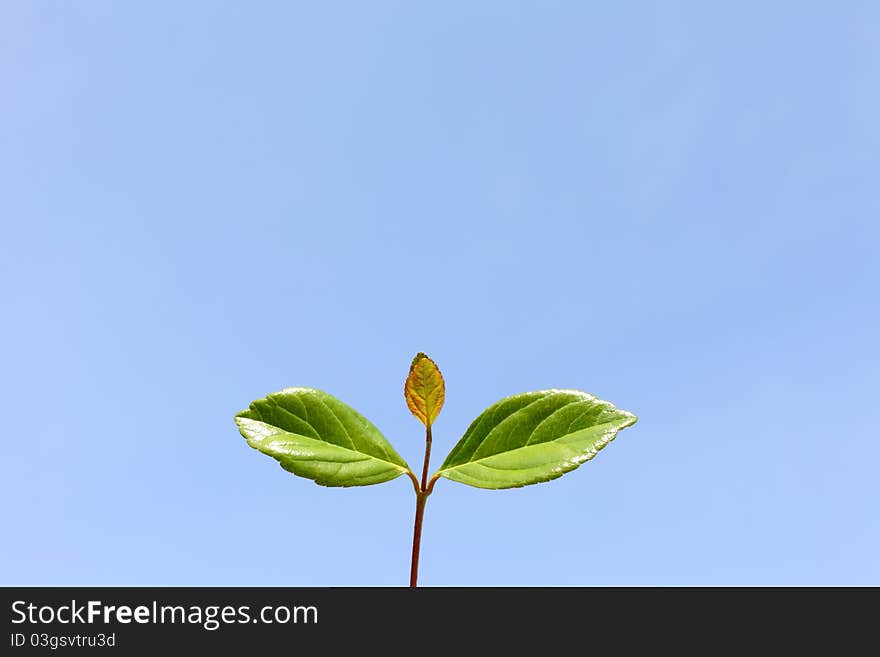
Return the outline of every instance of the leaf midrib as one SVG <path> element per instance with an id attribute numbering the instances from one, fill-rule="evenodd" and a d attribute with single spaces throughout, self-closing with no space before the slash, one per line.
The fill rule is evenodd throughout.
<path id="1" fill-rule="evenodd" d="M 555 439 L 531 445 L 524 445 L 513 449 L 500 452 L 439 470 L 435 474 L 435 476 L 440 475 L 445 472 L 449 472 L 468 465 L 480 465 L 492 469 L 497 469 L 479 462 L 503 455 L 508 455 L 527 448 L 537 448 L 559 442 L 568 436 L 583 432 L 590 431 L 604 427 L 617 425 L 617 422 L 608 422 L 595 425 L 577 431 L 565 434 Z M 632 422 L 628 424 L 625 423 L 619 426 L 618 430 L 631 426 Z"/>
<path id="2" fill-rule="evenodd" d="M 500 425 L 508 420 L 515 415 L 526 410 L 531 406 L 545 398 L 543 397 L 529 402 L 520 408 L 508 415 L 487 432 L 483 437 L 479 439 L 479 442 L 474 449 L 472 455 L 478 451 L 480 447 Z M 479 422 L 475 428 L 474 426 L 473 433 L 476 435 L 485 422 L 490 422 L 495 418 L 486 416 L 486 417 L 478 418 Z M 454 455 L 456 445 L 451 453 L 447 456 L 447 460 Z M 456 465 L 444 470 L 448 470 L 458 466 Z"/>
<path id="3" fill-rule="evenodd" d="M 279 397 L 284 391 L 273 393 L 266 396 L 264 400 L 284 413 L 303 422 L 311 428 L 319 441 L 345 448 L 344 446 L 323 439 L 319 431 L 310 420 L 307 405 L 300 400 L 304 417 L 299 415 L 282 404 Z M 351 451 L 358 453 L 367 454 L 357 449 L 357 444 L 348 429 L 345 422 L 323 397 L 324 392 L 310 388 L 292 388 L 296 391 L 306 391 L 310 393 L 319 393 L 312 396 L 337 422 L 344 433 L 347 440 L 351 445 Z M 381 443 L 377 445 L 385 456 L 390 458 L 394 455 L 389 453 L 387 445 Z M 294 435 L 303 435 L 288 431 L 277 425 L 258 419 L 268 426 L 275 427 L 286 433 Z M 382 462 L 386 459 L 375 457 Z M 404 471 L 408 470 L 407 466 Z"/>
<path id="4" fill-rule="evenodd" d="M 362 451 L 343 446 L 323 440 L 317 439 L 292 432 L 282 430 L 278 430 L 272 436 L 272 438 L 279 436 L 292 436 L 324 445 L 328 447 L 348 451 L 365 457 L 351 462 L 352 463 L 369 460 L 375 460 L 392 466 L 401 472 L 405 472 L 409 469 L 398 464 Z M 249 422 L 258 423 L 264 426 L 274 429 L 280 429 L 275 425 L 261 420 L 257 420 L 250 418 L 241 418 Z M 300 460 L 315 461 L 319 461 L 322 459 L 316 458 L 309 458 L 297 456 L 282 455 L 291 458 L 295 458 Z M 263 441 L 251 441 L 251 439 L 246 439 L 249 444 L 254 443 L 258 444 Z"/>

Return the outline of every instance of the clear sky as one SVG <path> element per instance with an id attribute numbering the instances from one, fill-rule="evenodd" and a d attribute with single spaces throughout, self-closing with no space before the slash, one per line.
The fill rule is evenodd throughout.
<path id="1" fill-rule="evenodd" d="M 205 585 L 401 585 L 407 582 L 414 499 L 408 479 L 360 489 L 326 489 L 288 474 L 241 439 L 232 418 L 253 399 L 288 385 L 328 390 L 372 419 L 413 466 L 421 460 L 422 432 L 403 402 L 402 385 L 413 353 L 423 349 L 441 365 L 447 381 L 447 404 L 435 427 L 435 466 L 482 408 L 509 394 L 551 387 L 585 389 L 638 414 L 641 420 L 588 464 L 552 483 L 497 493 L 439 481 L 426 513 L 421 580 L 426 585 L 880 584 L 878 244 L 880 240 L 880 8 L 873 2 L 597 3 L 570 2 L 72 3 L 19 1 L 0 6 L 0 294 L 0 397 L 5 428 L 0 459 L 0 584 Z"/>

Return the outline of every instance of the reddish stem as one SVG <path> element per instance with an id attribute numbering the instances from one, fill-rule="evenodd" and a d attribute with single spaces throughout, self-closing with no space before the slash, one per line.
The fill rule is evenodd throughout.
<path id="1" fill-rule="evenodd" d="M 410 579 L 410 587 L 415 588 L 417 584 L 421 536 L 426 501 L 433 487 L 433 478 L 429 487 L 427 479 L 430 459 L 432 440 L 431 425 L 426 425 L 426 446 L 420 485 L 416 487 L 416 508 L 414 524 L 411 568 Z M 415 485 L 415 477 L 411 476 Z"/>

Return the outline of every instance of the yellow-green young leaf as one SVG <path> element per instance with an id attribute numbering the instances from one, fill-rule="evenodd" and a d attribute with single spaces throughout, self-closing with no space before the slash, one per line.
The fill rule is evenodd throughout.
<path id="1" fill-rule="evenodd" d="M 445 383 L 442 375 L 435 362 L 423 353 L 419 352 L 413 359 L 404 388 L 406 402 L 411 412 L 426 426 L 433 424 L 439 414 L 445 399 Z"/>
<path id="2" fill-rule="evenodd" d="M 251 403 L 248 409 L 237 414 L 235 419 L 240 431 L 250 446 L 277 460 L 283 468 L 297 475 L 311 479 L 323 486 L 361 486 L 380 483 L 393 479 L 408 471 L 408 465 L 373 424 L 349 406 L 329 394 L 313 388 L 288 388 Z"/>
<path id="3" fill-rule="evenodd" d="M 617 432 L 636 423 L 637 417 L 589 394 L 575 390 L 544 390 L 511 396 L 492 405 L 476 418 L 441 466 L 436 475 L 477 487 L 495 489 L 518 487 L 552 480 L 572 470 L 593 457 L 616 436 Z"/>

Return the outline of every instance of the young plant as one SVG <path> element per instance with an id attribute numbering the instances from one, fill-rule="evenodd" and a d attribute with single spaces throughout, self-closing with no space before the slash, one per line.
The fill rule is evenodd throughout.
<path id="1" fill-rule="evenodd" d="M 343 487 L 379 484 L 407 474 L 413 484 L 416 500 L 410 579 L 410 586 L 417 586 L 421 534 L 426 503 L 440 477 L 481 488 L 500 489 L 520 487 L 556 479 L 594 457 L 620 430 L 635 424 L 637 417 L 589 394 L 575 390 L 545 390 L 518 394 L 501 400 L 486 409 L 474 420 L 437 471 L 428 479 L 432 440 L 432 427 L 445 401 L 445 381 L 436 363 L 421 352 L 412 361 L 403 392 L 410 411 L 425 427 L 426 436 L 423 466 L 420 479 L 375 426 L 355 410 L 329 394 L 313 388 L 288 388 L 251 403 L 249 408 L 234 417 L 240 432 L 252 447 L 276 459 L 285 470 L 325 486 Z"/>

